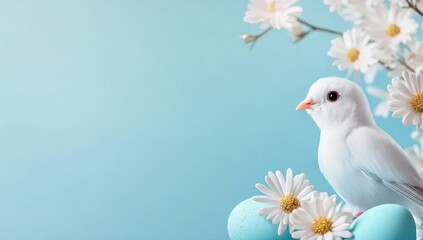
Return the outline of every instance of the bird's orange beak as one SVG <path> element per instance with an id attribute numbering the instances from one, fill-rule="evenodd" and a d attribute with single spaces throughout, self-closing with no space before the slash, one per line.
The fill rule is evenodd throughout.
<path id="1" fill-rule="evenodd" d="M 303 101 L 297 105 L 296 110 L 304 110 L 308 109 L 316 103 L 311 99 L 307 99 Z"/>

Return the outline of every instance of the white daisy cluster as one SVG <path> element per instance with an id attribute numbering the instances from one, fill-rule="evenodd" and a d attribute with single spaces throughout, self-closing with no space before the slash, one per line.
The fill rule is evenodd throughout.
<path id="1" fill-rule="evenodd" d="M 342 34 L 342 36 L 332 41 L 332 46 L 327 55 L 337 59 L 334 63 L 341 71 L 347 69 L 351 75 L 353 71 L 366 74 L 366 82 L 371 84 L 377 71 L 387 68 L 389 77 L 396 77 L 400 75 L 403 70 L 415 70 L 421 57 L 423 52 L 421 52 L 418 61 L 416 52 L 421 50 L 419 48 L 420 43 L 416 39 L 415 35 L 419 26 L 414 18 L 417 11 L 410 7 L 403 7 L 404 2 L 400 0 L 392 1 L 389 5 L 386 1 L 378 0 L 326 0 L 325 3 L 329 5 L 331 10 L 336 12 L 347 20 L 352 22 L 353 27 Z M 418 9 L 415 3 L 413 7 Z"/>
<path id="2" fill-rule="evenodd" d="M 360 74 L 364 75 L 367 93 L 381 100 L 375 111 L 376 116 L 387 118 L 391 109 L 387 105 L 390 94 L 384 90 L 374 85 L 374 79 L 380 71 L 384 70 L 389 78 L 401 78 L 403 72 L 416 72 L 423 68 L 423 40 L 417 38 L 418 32 L 423 28 L 419 26 L 423 17 L 423 0 L 323 0 L 324 4 L 328 5 L 330 12 L 335 13 L 352 23 L 351 28 L 343 32 L 317 26 L 304 20 L 301 15 L 303 11 L 296 0 L 250 0 L 244 20 L 249 23 L 260 23 L 263 32 L 257 35 L 243 34 L 241 39 L 253 47 L 258 39 L 273 29 L 284 29 L 290 32 L 295 42 L 302 40 L 313 32 L 322 32 L 332 34 L 336 36 L 331 42 L 331 47 L 328 52 L 329 56 L 335 59 L 334 64 L 341 71 L 346 71 L 349 77 L 353 72 L 356 80 L 360 79 Z M 421 121 L 414 121 L 410 122 L 420 127 Z"/>
<path id="3" fill-rule="evenodd" d="M 422 126 L 422 121 L 415 118 L 410 122 L 411 117 L 423 113 L 423 109 L 409 108 L 411 114 L 405 115 L 404 109 L 400 111 L 390 108 L 387 104 L 391 95 L 388 92 L 375 86 L 374 79 L 381 70 L 387 72 L 388 77 L 396 79 L 401 78 L 403 72 L 417 72 L 423 68 L 423 41 L 416 37 L 419 26 L 418 20 L 422 21 L 423 13 L 423 0 L 323 0 L 323 3 L 329 6 L 329 11 L 338 14 L 352 23 L 351 29 L 341 32 L 317 26 L 308 22 L 301 18 L 302 8 L 296 5 L 298 0 L 251 0 L 244 18 L 247 23 L 261 23 L 261 28 L 265 30 L 257 35 L 243 34 L 242 39 L 253 47 L 257 40 L 272 29 L 286 29 L 290 32 L 295 42 L 302 40 L 311 33 L 317 31 L 336 35 L 337 37 L 331 41 L 332 45 L 327 54 L 335 59 L 334 63 L 340 71 L 346 70 L 349 76 L 354 73 L 356 81 L 363 73 L 368 94 L 381 100 L 375 111 L 376 116 L 387 118 L 390 110 L 395 111 L 394 116 L 403 116 L 405 124 L 411 123 L 418 126 Z M 410 106 L 411 102 L 401 99 Z"/>
<path id="4" fill-rule="evenodd" d="M 256 183 L 256 188 L 266 195 L 253 197 L 253 200 L 260 202 L 267 203 L 268 206 L 258 211 L 258 216 L 264 216 L 274 224 L 279 224 L 278 233 L 281 236 L 288 226 L 291 234 L 293 238 L 304 239 L 316 239 L 341 240 L 342 238 L 351 237 L 352 235 L 348 229 L 353 220 L 353 216 L 351 213 L 341 210 L 341 203 L 336 205 L 336 195 L 328 197 L 327 193 L 319 193 L 313 190 L 313 186 L 310 185 L 304 174 L 293 176 L 292 170 L 288 169 L 286 173 L 286 177 L 279 171 L 274 172 L 269 172 L 265 179 L 268 187 L 260 183 Z"/>
<path id="5" fill-rule="evenodd" d="M 318 31 L 337 35 L 338 37 L 333 40 L 328 55 L 336 59 L 334 63 L 340 71 L 347 70 L 349 75 L 354 72 L 365 74 L 368 83 L 372 83 L 374 77 L 379 70 L 387 69 L 390 77 L 399 77 L 403 70 L 413 71 L 418 69 L 423 62 L 423 49 L 422 44 L 416 37 L 418 26 L 416 19 L 417 14 L 423 16 L 423 1 L 415 0 L 323 0 L 324 4 L 328 5 L 330 11 L 338 14 L 348 21 L 352 21 L 352 27 L 344 32 L 337 31 L 317 26 L 306 21 L 300 17 L 303 10 L 297 5 L 297 0 L 251 0 L 243 21 L 250 23 L 259 23 L 264 32 L 257 35 L 243 34 L 242 39 L 247 43 L 254 45 L 259 38 L 272 29 L 285 29 L 289 31 L 296 42 L 304 38 L 311 32 Z"/>
<path id="6" fill-rule="evenodd" d="M 249 23 L 261 23 L 260 27 L 263 29 L 266 29 L 270 27 L 278 29 L 284 28 L 287 29 L 291 29 L 296 23 L 296 18 L 302 13 L 302 8 L 298 6 L 294 6 L 294 3 L 298 0 L 252 0 L 248 6 L 248 10 L 245 15 L 244 20 Z"/>

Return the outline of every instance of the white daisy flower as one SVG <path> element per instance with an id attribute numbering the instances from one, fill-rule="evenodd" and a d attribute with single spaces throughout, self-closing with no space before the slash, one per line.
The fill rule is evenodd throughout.
<path id="1" fill-rule="evenodd" d="M 343 0 L 343 3 L 341 7 L 339 7 L 337 11 L 345 20 L 353 22 L 356 25 L 361 25 L 364 17 L 370 14 L 374 14 L 375 6 L 376 8 L 379 4 L 383 3 L 383 0 Z"/>
<path id="2" fill-rule="evenodd" d="M 339 59 L 332 64 L 337 65 L 339 70 L 343 70 L 348 69 L 349 74 L 351 74 L 353 70 L 359 71 L 365 73 L 368 71 L 370 66 L 378 62 L 378 61 L 373 55 L 376 45 L 375 43 L 370 43 L 370 37 L 364 32 L 358 29 L 354 28 L 350 30 L 345 32 L 344 32 L 342 37 L 335 39 L 331 42 L 332 46 L 328 53 L 329 56 Z"/>
<path id="3" fill-rule="evenodd" d="M 347 21 L 353 22 L 356 25 L 358 25 L 362 23 L 363 16 L 367 13 L 367 9 L 365 8 L 360 8 L 363 6 L 359 6 L 352 4 L 347 4 L 339 11 L 339 15 L 345 19 Z"/>
<path id="4" fill-rule="evenodd" d="M 381 100 L 381 102 L 377 104 L 374 114 L 379 117 L 386 118 L 388 117 L 389 113 L 389 105 L 388 107 L 389 94 L 388 92 L 378 88 L 372 86 L 368 86 L 366 89 L 366 90 L 368 94 Z"/>
<path id="5" fill-rule="evenodd" d="M 294 210 L 290 218 L 290 223 L 294 231 L 292 234 L 292 238 L 297 238 L 312 240 L 318 239 L 333 240 L 340 240 L 343 238 L 348 238 L 352 236 L 352 234 L 348 229 L 353 220 L 353 214 L 341 210 L 341 204 L 336 205 L 336 196 L 334 195 L 328 198 L 327 194 L 313 194 L 311 200 L 303 203 L 302 207 Z"/>
<path id="6" fill-rule="evenodd" d="M 280 171 L 276 171 L 276 173 L 268 172 L 268 175 L 264 177 L 268 187 L 260 183 L 256 183 L 256 188 L 267 196 L 254 196 L 253 200 L 270 204 L 271 205 L 260 210 L 257 214 L 260 216 L 267 216 L 267 220 L 272 220 L 273 225 L 279 223 L 278 234 L 282 235 L 288 224 L 289 220 L 289 216 L 292 212 L 294 210 L 300 207 L 305 201 L 310 199 L 313 190 L 313 186 L 309 185 L 309 181 L 305 178 L 305 174 L 300 174 L 293 177 L 293 171 L 289 168 L 286 173 L 286 179 Z"/>
<path id="7" fill-rule="evenodd" d="M 413 20 L 412 16 L 414 12 L 410 10 L 407 10 L 396 7 L 393 4 L 388 10 L 384 4 L 380 4 L 377 8 L 374 14 L 368 14 L 363 25 L 371 36 L 373 40 L 377 41 L 382 47 L 390 47 L 394 49 L 398 48 L 400 43 L 406 43 L 411 40 L 411 36 L 416 32 L 418 25 L 415 20 Z"/>
<path id="8" fill-rule="evenodd" d="M 350 21 L 357 25 L 362 23 L 362 21 L 363 17 L 373 10 L 371 1 L 361 0 L 347 0 L 343 7 L 339 13 L 339 15 L 343 17 L 346 21 Z"/>
<path id="9" fill-rule="evenodd" d="M 421 128 L 422 127 L 423 107 L 423 71 L 421 70 L 416 73 L 412 72 L 403 72 L 403 76 L 404 80 L 397 78 L 392 79 L 392 84 L 388 85 L 388 90 L 390 94 L 388 105 L 393 113 L 392 116 L 396 118 L 403 118 L 402 121 L 405 126 L 409 126 L 411 124 L 415 125 Z"/>
<path id="10" fill-rule="evenodd" d="M 292 5 L 298 1 L 296 0 L 251 0 L 248 6 L 248 9 L 244 17 L 244 21 L 250 23 L 261 23 L 261 28 L 264 29 L 271 27 L 278 29 L 284 28 L 289 29 L 293 26 L 296 21 L 296 18 L 302 13 L 302 8 L 298 6 Z"/>

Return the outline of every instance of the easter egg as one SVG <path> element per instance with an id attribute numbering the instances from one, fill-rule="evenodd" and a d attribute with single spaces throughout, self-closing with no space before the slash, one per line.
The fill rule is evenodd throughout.
<path id="1" fill-rule="evenodd" d="M 283 236 L 278 236 L 278 224 L 272 224 L 272 222 L 263 217 L 256 214 L 261 209 L 268 206 L 267 204 L 256 202 L 250 198 L 238 204 L 232 211 L 229 217 L 228 222 L 228 232 L 231 240 L 291 240 L 293 239 L 290 235 L 288 228 L 284 231 Z"/>
<path id="2" fill-rule="evenodd" d="M 350 240 L 416 240 L 416 226 L 413 218 L 410 212 L 405 208 L 399 205 L 391 204 L 386 204 L 375 207 L 366 211 L 354 221 L 350 227 L 350 231 L 354 234 Z"/>

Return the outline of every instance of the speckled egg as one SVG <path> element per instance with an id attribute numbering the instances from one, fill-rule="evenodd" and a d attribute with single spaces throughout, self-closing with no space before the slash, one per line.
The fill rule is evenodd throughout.
<path id="1" fill-rule="evenodd" d="M 238 204 L 232 211 L 229 217 L 228 222 L 228 232 L 231 240 L 290 240 L 294 239 L 290 235 L 287 228 L 282 236 L 278 236 L 278 225 L 274 225 L 268 220 L 264 217 L 257 216 L 257 211 L 264 207 L 268 206 L 267 204 L 256 202 L 250 198 Z"/>
<path id="2" fill-rule="evenodd" d="M 353 237 L 349 240 L 416 240 L 416 225 L 410 212 L 405 208 L 399 205 L 391 204 L 384 205 L 381 205 L 368 210 L 355 220 L 349 229 L 353 233 Z"/>

